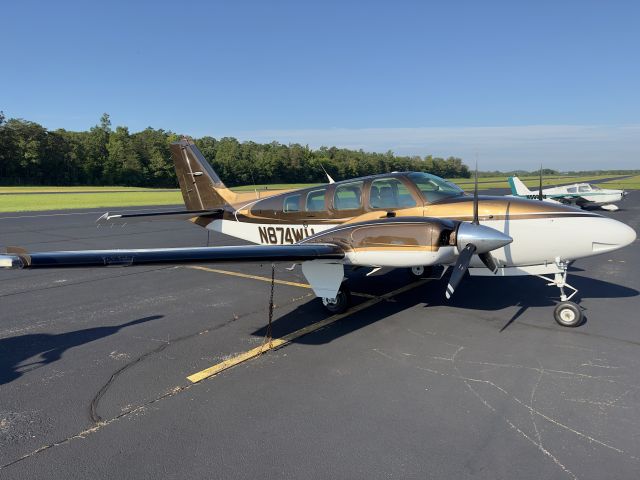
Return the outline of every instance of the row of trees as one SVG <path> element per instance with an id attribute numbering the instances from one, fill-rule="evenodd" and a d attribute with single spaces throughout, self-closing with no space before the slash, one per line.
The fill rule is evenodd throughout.
<path id="1" fill-rule="evenodd" d="M 150 128 L 131 134 L 127 127 L 119 126 L 112 130 L 108 113 L 102 116 L 98 125 L 85 132 L 73 132 L 62 129 L 49 131 L 37 123 L 20 119 L 6 119 L 0 111 L 0 183 L 7 185 L 119 185 L 161 187 L 173 187 L 177 185 L 169 150 L 169 144 L 181 137 L 170 131 Z M 247 184 L 322 182 L 326 180 L 323 168 L 338 180 L 385 172 L 411 170 L 426 171 L 444 177 L 470 177 L 469 170 L 458 157 L 447 158 L 395 156 L 391 151 L 384 153 L 374 153 L 330 147 L 322 147 L 316 150 L 297 144 L 283 145 L 277 142 L 266 144 L 243 142 L 228 137 L 217 139 L 208 136 L 194 140 L 204 155 L 228 186 Z"/>

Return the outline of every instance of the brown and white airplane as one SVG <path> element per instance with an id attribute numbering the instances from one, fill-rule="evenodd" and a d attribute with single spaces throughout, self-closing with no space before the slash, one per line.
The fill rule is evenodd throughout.
<path id="1" fill-rule="evenodd" d="M 296 190 L 260 192 L 259 199 L 255 193 L 235 193 L 227 188 L 191 140 L 182 140 L 171 145 L 172 157 L 187 210 L 137 215 L 104 215 L 98 222 L 126 222 L 167 218 L 185 218 L 205 228 L 248 241 L 255 245 L 153 249 L 65 251 L 31 253 L 16 247 L 8 247 L 0 259 L 0 268 L 50 268 L 122 265 L 206 263 L 211 262 L 292 262 L 301 264 L 302 271 L 314 292 L 330 312 L 344 311 L 349 305 L 349 291 L 343 283 L 345 265 L 369 267 L 407 267 L 419 278 L 432 266 L 454 267 L 445 294 L 450 298 L 468 270 L 473 275 L 536 275 L 559 287 L 561 300 L 554 312 L 555 321 L 565 326 L 578 326 L 583 320 L 581 308 L 570 300 L 577 291 L 566 282 L 568 264 L 575 260 L 616 250 L 635 242 L 637 232 L 620 222 L 594 213 L 563 205 L 521 198 L 477 196 L 477 183 L 473 197 L 466 195 L 461 189 L 437 176 L 418 172 L 396 172 L 359 178 Z"/>

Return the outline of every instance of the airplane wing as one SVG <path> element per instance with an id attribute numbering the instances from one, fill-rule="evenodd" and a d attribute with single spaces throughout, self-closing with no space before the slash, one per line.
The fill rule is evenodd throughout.
<path id="1" fill-rule="evenodd" d="M 594 203 L 586 199 L 580 194 L 572 194 L 567 193 L 561 194 L 548 195 L 546 199 L 549 199 L 576 206 L 581 207 Z"/>
<path id="2" fill-rule="evenodd" d="M 169 264 L 205 263 L 212 262 L 293 262 L 321 259 L 339 260 L 344 258 L 344 251 L 337 245 L 325 243 L 310 244 L 280 245 L 253 245 L 206 247 L 113 250 L 100 250 L 31 252 L 15 247 L 7 247 L 6 254 L 0 255 L 0 267 L 9 268 L 56 268 Z"/>

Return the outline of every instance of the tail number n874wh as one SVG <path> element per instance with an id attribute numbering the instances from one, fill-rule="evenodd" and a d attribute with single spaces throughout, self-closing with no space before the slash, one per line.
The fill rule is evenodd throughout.
<path id="1" fill-rule="evenodd" d="M 258 227 L 260 238 L 260 243 L 265 244 L 292 244 L 300 241 L 303 239 L 315 234 L 315 230 L 313 228 L 303 227 Z"/>

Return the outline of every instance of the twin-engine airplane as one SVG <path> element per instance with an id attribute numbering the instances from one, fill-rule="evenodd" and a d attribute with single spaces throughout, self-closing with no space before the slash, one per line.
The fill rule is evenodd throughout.
<path id="1" fill-rule="evenodd" d="M 478 196 L 477 177 L 474 195 L 468 196 L 458 187 L 428 173 L 406 172 L 376 175 L 290 191 L 266 191 L 258 198 L 252 193 L 234 193 L 226 187 L 190 139 L 171 144 L 172 157 L 187 211 L 137 215 L 104 215 L 99 222 L 125 222 L 163 218 L 186 218 L 205 228 L 243 239 L 258 245 L 125 250 L 62 251 L 30 253 L 17 247 L 8 247 L 5 255 L 0 255 L 0 266 L 12 268 L 44 268 L 221 262 L 292 262 L 301 264 L 303 273 L 315 293 L 330 312 L 341 312 L 348 307 L 350 294 L 344 283 L 344 265 L 368 267 L 407 267 L 419 278 L 432 266 L 454 267 L 445 294 L 448 299 L 458 287 L 466 272 L 479 275 L 537 275 L 559 288 L 561 301 L 553 312 L 557 322 L 565 326 L 578 326 L 583 319 L 580 307 L 570 300 L 577 290 L 566 283 L 567 267 L 571 261 L 616 250 L 632 243 L 636 237 L 635 231 L 621 222 L 568 206 L 520 198 Z"/>
<path id="2" fill-rule="evenodd" d="M 628 193 L 623 190 L 615 189 L 603 189 L 597 186 L 586 183 L 580 183 L 548 188 L 544 189 L 540 188 L 538 192 L 531 191 L 518 177 L 509 177 L 508 181 L 511 189 L 512 195 L 524 198 L 535 198 L 553 202 L 557 202 L 569 205 L 575 205 L 582 208 L 600 207 L 605 210 L 612 211 L 616 211 L 620 209 L 615 203 L 624 199 Z"/>

